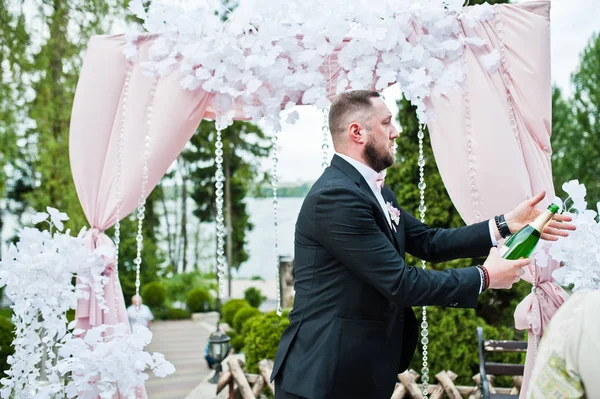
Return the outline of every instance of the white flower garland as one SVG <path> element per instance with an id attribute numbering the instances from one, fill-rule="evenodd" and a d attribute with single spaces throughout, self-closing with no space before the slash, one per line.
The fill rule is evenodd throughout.
<path id="1" fill-rule="evenodd" d="M 329 105 L 328 96 L 350 89 L 366 89 L 374 85 L 378 91 L 395 82 L 399 83 L 404 94 L 417 108 L 420 121 L 424 123 L 431 114 L 426 105 L 427 97 L 444 94 L 464 81 L 465 71 L 461 59 L 465 45 L 482 46 L 485 40 L 463 37 L 458 20 L 465 19 L 468 25 L 494 18 L 494 8 L 487 4 L 470 8 L 467 14 L 462 9 L 463 0 L 326 0 L 281 1 L 263 0 L 245 0 L 222 21 L 222 0 L 155 0 L 145 9 L 141 0 L 132 0 L 129 11 L 144 21 L 144 29 L 157 36 L 149 50 L 149 61 L 141 63 L 149 75 L 167 75 L 176 67 L 183 73 L 181 84 L 183 88 L 191 90 L 199 88 L 215 94 L 218 127 L 222 129 L 231 124 L 237 108 L 241 106 L 245 117 L 257 121 L 262 118 L 277 130 L 280 126 L 280 105 L 288 102 L 287 110 L 296 104 L 312 104 L 322 109 Z M 343 45 L 337 60 L 343 69 L 334 84 L 323 76 L 322 69 L 328 70 L 334 49 Z M 137 34 L 129 32 L 124 53 L 131 61 L 137 58 Z M 486 60 L 491 72 L 495 63 Z"/>
<path id="2" fill-rule="evenodd" d="M 136 391 L 138 387 L 143 385 L 149 376 L 143 371 L 150 367 L 156 376 L 165 377 L 175 371 L 174 366 L 159 353 L 150 354 L 144 351 L 144 347 L 151 342 L 152 334 L 148 328 L 135 324 L 133 333 L 129 334 L 129 327 L 123 324 L 113 326 L 103 325 L 87 331 L 84 338 L 77 338 L 69 340 L 60 350 L 59 355 L 63 358 L 58 363 L 56 368 L 62 376 L 70 372 L 71 380 L 66 387 L 66 398 L 92 399 L 98 397 L 112 398 L 117 391 L 125 398 L 136 398 Z"/>
<path id="3" fill-rule="evenodd" d="M 600 289 L 600 221 L 596 220 L 600 210 L 600 202 L 596 204 L 597 211 L 587 209 L 586 194 L 586 187 L 575 179 L 562 185 L 563 190 L 570 196 L 564 202 L 565 209 L 573 218 L 573 222 L 578 228 L 574 231 L 569 233 L 569 237 L 564 237 L 554 242 L 547 242 L 539 247 L 534 256 L 542 261 L 542 265 L 547 256 L 557 261 L 563 262 L 564 266 L 554 271 L 552 275 L 558 283 L 564 286 L 573 285 L 573 291 L 588 289 Z M 567 203 L 571 205 L 567 209 Z"/>
<path id="4" fill-rule="evenodd" d="M 79 331 L 72 332 L 76 322 L 67 325 L 66 311 L 77 308 L 78 299 L 89 298 L 89 294 L 80 289 L 87 284 L 96 295 L 96 299 L 101 301 L 106 280 L 103 274 L 105 263 L 102 257 L 111 255 L 106 248 L 99 247 L 92 254 L 83 241 L 87 230 L 82 229 L 77 237 L 72 237 L 68 229 L 63 235 L 63 221 L 68 219 L 68 215 L 48 206 L 48 213 L 38 213 L 33 218 L 33 224 L 47 222 L 50 227 L 49 231 L 26 227 L 19 231 L 17 245 L 11 245 L 0 262 L 0 286 L 6 286 L 5 293 L 12 302 L 13 314 L 12 319 L 16 329 L 16 337 L 13 343 L 16 352 L 7 360 L 11 367 L 6 372 L 8 377 L 1 380 L 0 398 L 16 397 L 20 399 L 53 397 L 57 398 L 71 391 L 73 384 L 77 385 L 83 376 L 88 376 L 102 366 L 97 360 L 94 367 L 85 363 L 85 344 L 97 343 L 98 331 L 104 332 L 109 327 L 101 326 L 87 332 L 84 340 L 74 337 Z M 99 381 L 86 382 L 90 388 L 100 393 L 112 392 L 115 385 L 128 391 L 132 380 L 139 385 L 144 378 L 143 370 L 148 364 L 161 374 L 169 373 L 172 368 L 159 353 L 151 357 L 142 350 L 152 336 L 149 332 L 139 332 L 126 338 L 122 337 L 122 327 L 115 327 L 116 334 L 111 345 L 94 345 L 86 350 L 94 356 L 103 358 L 103 362 L 117 361 L 124 367 L 119 367 L 119 378 L 112 378 L 108 383 L 104 381 L 104 373 Z M 77 375 L 73 374 L 65 389 L 65 372 L 72 371 L 66 363 L 77 365 Z M 84 282 L 78 289 L 72 282 L 76 275 Z M 81 359 L 71 358 L 75 355 L 82 355 Z M 67 360 L 60 357 L 71 357 Z"/>

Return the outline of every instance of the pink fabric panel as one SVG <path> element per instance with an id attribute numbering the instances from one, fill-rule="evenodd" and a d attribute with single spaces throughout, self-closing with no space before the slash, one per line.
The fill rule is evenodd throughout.
<path id="1" fill-rule="evenodd" d="M 551 164 L 551 106 L 549 1 L 536 1 L 526 3 L 495 6 L 502 18 L 470 26 L 462 25 L 467 37 L 479 37 L 492 43 L 482 49 L 471 47 L 467 50 L 468 89 L 465 95 L 457 89 L 443 98 L 434 98 L 430 101 L 436 112 L 436 120 L 428 124 L 435 156 L 443 180 L 453 202 L 467 224 L 490 218 L 497 214 L 509 211 L 526 198 L 545 190 L 547 195 L 541 206 L 547 206 L 554 198 Z M 552 281 L 551 272 L 558 267 L 557 262 L 551 261 L 546 265 L 536 265 L 536 294 L 529 294 L 516 309 L 515 320 L 517 329 L 528 329 L 530 337 L 521 397 L 524 397 L 534 361 L 533 332 L 541 336 L 547 323 L 567 296 L 564 290 Z M 503 42 L 505 46 L 506 71 L 489 74 L 480 59 L 494 49 L 501 50 Z M 516 132 L 511 126 L 510 108 L 507 93 L 512 97 Z M 472 129 L 471 138 L 472 148 L 469 152 L 467 127 L 470 122 Z M 533 282 L 530 270 L 525 277 L 526 281 Z"/>
<path id="2" fill-rule="evenodd" d="M 112 36 L 98 36 L 91 39 L 84 62 L 75 98 L 71 123 L 70 147 L 71 165 L 77 191 L 86 216 L 91 226 L 103 231 L 115 224 L 117 203 L 116 191 L 119 149 L 119 137 L 122 121 L 124 84 L 129 66 L 123 54 L 124 35 Z M 144 139 L 150 125 L 149 181 L 145 191 L 149 194 L 187 143 L 202 119 L 212 96 L 200 90 L 188 91 L 180 89 L 178 73 L 159 78 L 156 83 L 142 73 L 138 62 L 132 65 L 125 115 L 125 125 L 121 190 L 123 202 L 121 219 L 136 209 L 141 191 L 141 180 L 143 165 Z M 140 49 L 140 59 L 145 58 L 151 40 L 147 36 Z"/>

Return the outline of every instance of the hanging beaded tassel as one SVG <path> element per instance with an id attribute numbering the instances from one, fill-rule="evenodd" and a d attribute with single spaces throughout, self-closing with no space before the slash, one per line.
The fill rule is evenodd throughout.
<path id="1" fill-rule="evenodd" d="M 535 261 L 530 269 L 532 273 L 532 277 L 533 285 L 531 291 L 533 295 L 535 300 L 539 302 L 536 286 L 537 282 L 536 281 L 536 266 Z M 537 356 L 539 338 L 537 334 L 533 331 L 533 327 L 531 327 L 533 336 L 534 346 L 534 360 Z M 533 320 L 538 316 L 536 313 L 539 306 L 532 306 Z"/>
<path id="2" fill-rule="evenodd" d="M 219 285 L 220 298 L 225 298 L 225 282 L 227 275 L 227 260 L 225 256 L 224 247 L 225 229 L 223 211 L 223 190 L 225 178 L 223 171 L 223 146 L 221 134 L 221 130 L 217 130 L 215 157 L 216 165 L 216 171 L 215 178 L 217 214 L 216 219 L 217 249 L 217 273 Z"/>
<path id="3" fill-rule="evenodd" d="M 154 96 L 155 94 L 157 81 L 155 81 L 150 92 L 150 101 L 147 110 L 147 127 L 144 142 L 144 153 L 141 188 L 137 211 L 138 228 L 136 237 L 137 247 L 136 257 L 134 263 L 136 267 L 135 292 L 136 296 L 140 296 L 140 274 L 142 259 L 141 253 L 143 246 L 143 221 L 145 217 L 146 191 L 148 181 L 149 173 L 150 141 L 150 131 L 152 123 Z M 140 304 L 138 302 L 137 307 L 138 312 L 136 317 L 139 317 Z"/>
<path id="4" fill-rule="evenodd" d="M 281 283 L 279 259 L 278 240 L 278 201 L 277 197 L 278 179 L 277 173 L 278 159 L 278 152 L 277 145 L 279 132 L 274 132 L 272 139 L 272 150 L 273 170 L 272 179 L 273 201 L 274 234 L 274 246 L 276 262 L 277 299 L 277 315 L 281 316 L 283 312 L 282 310 L 281 291 Z"/>
<path id="5" fill-rule="evenodd" d="M 117 203 L 116 212 L 116 220 L 114 233 L 115 255 L 115 285 L 119 285 L 119 274 L 118 276 L 119 264 L 120 236 L 120 223 L 123 199 L 122 198 L 122 176 L 124 149 L 125 125 L 127 112 L 128 96 L 132 66 L 129 62 L 124 84 L 121 114 L 121 124 L 118 143 L 117 181 L 116 182 L 116 199 Z M 115 312 L 118 308 L 118 304 L 117 295 L 115 295 L 114 302 L 114 306 Z M 116 292 L 118 292 L 117 287 L 114 287 Z"/>
<path id="6" fill-rule="evenodd" d="M 423 397 L 428 397 L 428 392 L 429 373 L 428 364 L 428 354 L 427 350 L 429 341 L 428 336 L 427 307 L 423 306 L 422 315 L 421 333 L 422 353 L 422 363 L 421 376 Z M 426 210 L 425 199 L 425 190 L 426 186 L 424 178 L 424 169 L 425 161 L 423 151 L 423 141 L 424 137 L 423 126 L 420 123 L 418 132 L 419 146 L 418 164 L 419 170 L 419 181 L 418 186 L 420 193 L 420 202 L 418 210 L 419 210 L 421 222 L 425 223 L 425 214 Z M 426 269 L 426 261 L 422 260 L 422 269 Z"/>
<path id="7" fill-rule="evenodd" d="M 323 134 L 322 139 L 322 161 L 321 165 L 323 169 L 327 168 L 329 165 L 329 153 L 328 155 L 329 147 L 329 139 L 330 135 L 328 119 L 329 109 L 325 107 L 322 111 L 323 115 L 323 123 L 322 130 Z"/>
<path id="8" fill-rule="evenodd" d="M 137 216 L 138 228 L 136 238 L 137 248 L 136 257 L 133 262 L 136 266 L 135 293 L 136 297 L 140 295 L 140 286 L 141 280 L 140 275 L 142 259 L 141 253 L 143 246 L 143 221 L 145 217 L 146 192 L 149 175 L 149 161 L 151 145 L 150 129 L 152 125 L 153 107 L 156 88 L 158 82 L 154 81 L 149 97 L 150 98 L 147 110 L 147 118 L 146 116 L 147 126 L 144 141 L 144 153 L 140 196 L 138 200 Z M 141 303 L 139 301 L 136 305 L 136 324 L 139 324 L 140 307 Z M 138 385 L 136 389 L 136 398 L 141 398 L 141 389 Z"/>

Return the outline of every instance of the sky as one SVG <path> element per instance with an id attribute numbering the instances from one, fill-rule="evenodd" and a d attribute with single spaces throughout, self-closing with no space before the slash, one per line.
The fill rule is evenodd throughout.
<path id="1" fill-rule="evenodd" d="M 552 82 L 563 90 L 563 94 L 571 95 L 570 75 L 578 68 L 580 54 L 586 46 L 592 34 L 600 31 L 600 0 L 551 0 L 551 60 Z M 279 153 L 278 176 L 280 182 L 314 181 L 318 178 L 322 170 L 321 165 L 323 136 L 322 132 L 323 120 L 323 112 L 313 107 L 302 106 L 296 107 L 300 114 L 300 119 L 293 125 L 283 125 L 283 130 L 280 135 L 278 149 Z M 384 91 L 385 101 L 394 113 L 397 109 L 395 104 L 400 95 L 399 87 L 393 86 Z M 266 160 L 262 166 L 266 169 L 272 168 L 273 164 L 272 160 Z M 329 157 L 333 154 L 330 140 Z M 513 3 L 523 3 L 524 1 L 513 1 Z"/>

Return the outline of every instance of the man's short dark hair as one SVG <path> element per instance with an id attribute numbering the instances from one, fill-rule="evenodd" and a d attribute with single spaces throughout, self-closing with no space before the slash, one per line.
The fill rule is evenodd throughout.
<path id="1" fill-rule="evenodd" d="M 367 110 L 373 107 L 371 99 L 381 97 L 379 93 L 375 91 L 363 90 L 355 90 L 342 93 L 336 96 L 330 107 L 329 118 L 329 126 L 332 137 L 335 141 L 335 137 L 343 133 L 347 127 L 346 127 L 344 123 L 348 115 Z"/>

